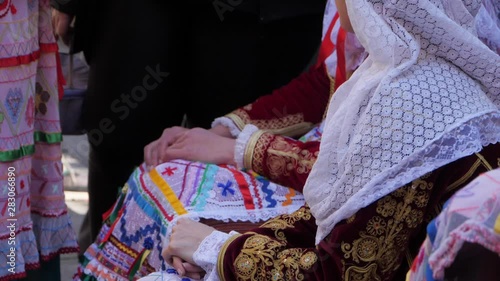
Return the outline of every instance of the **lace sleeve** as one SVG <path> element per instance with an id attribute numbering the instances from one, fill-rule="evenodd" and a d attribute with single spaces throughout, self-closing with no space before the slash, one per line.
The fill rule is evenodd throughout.
<path id="1" fill-rule="evenodd" d="M 214 231 L 202 241 L 198 248 L 193 255 L 193 259 L 195 263 L 206 271 L 206 274 L 203 280 L 208 281 L 216 281 L 220 280 L 218 273 L 216 268 L 218 255 L 222 247 L 229 238 L 239 233 L 233 231 L 228 234 L 223 232 L 218 231 Z"/>
<path id="2" fill-rule="evenodd" d="M 232 119 L 231 119 L 227 117 L 219 117 L 214 120 L 211 125 L 212 128 L 218 125 L 220 125 L 224 126 L 228 128 L 232 136 L 236 138 L 237 137 L 238 137 L 241 132 L 241 131 L 235 124 Z"/>

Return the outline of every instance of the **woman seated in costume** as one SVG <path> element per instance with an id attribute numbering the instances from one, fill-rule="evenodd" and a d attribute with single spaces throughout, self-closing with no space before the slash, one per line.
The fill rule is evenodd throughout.
<path id="1" fill-rule="evenodd" d="M 292 214 L 279 216 L 248 232 L 227 234 L 187 218 L 178 220 L 164 246 L 164 258 L 181 275 L 196 277 L 204 274 L 205 280 L 403 280 L 408 268 L 407 257 L 413 256 L 410 250 L 418 248 L 420 231 L 426 219 L 437 216 L 439 205 L 481 173 L 498 167 L 500 154 L 500 57 L 480 41 L 475 30 L 475 17 L 481 5 L 478 0 L 375 0 L 337 0 L 342 26 L 348 31 L 352 27 L 369 56 L 334 95 L 329 106 L 318 156 L 303 190 L 306 204 Z M 180 280 L 173 270 L 158 274 L 165 280 Z"/>
<path id="2" fill-rule="evenodd" d="M 325 17 L 324 39 L 317 65 L 281 89 L 223 117 L 216 119 L 211 130 L 176 128 L 166 129 L 162 137 L 145 148 L 145 163 L 134 172 L 123 189 L 115 206 L 105 216 L 105 222 L 96 241 L 85 253 L 85 257 L 76 279 L 97 278 L 108 280 L 125 280 L 138 278 L 162 268 L 161 245 L 170 233 L 170 226 L 180 214 L 206 221 L 233 222 L 220 227 L 238 227 L 245 229 L 281 214 L 290 214 L 305 203 L 301 191 L 318 153 L 322 127 L 314 125 L 321 122 L 332 90 L 346 79 L 346 68 L 350 73 L 363 59 L 363 50 L 350 35 L 341 30 L 333 3 L 329 3 L 328 13 Z M 310 130 L 298 141 L 288 137 L 298 137 Z M 335 47 L 338 45 L 346 46 L 346 50 Z"/>

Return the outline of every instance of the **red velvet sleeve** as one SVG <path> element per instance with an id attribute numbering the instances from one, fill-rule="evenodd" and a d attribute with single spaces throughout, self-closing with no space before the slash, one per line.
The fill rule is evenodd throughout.
<path id="1" fill-rule="evenodd" d="M 303 134 L 309 130 L 313 125 L 320 122 L 326 109 L 331 89 L 331 81 L 324 64 L 319 67 L 309 70 L 293 80 L 288 84 L 274 91 L 269 95 L 261 97 L 254 102 L 244 107 L 238 109 L 226 115 L 226 117 L 230 118 L 241 131 L 245 125 L 252 124 L 263 130 L 276 134 L 295 137 Z"/>
<path id="2" fill-rule="evenodd" d="M 258 131 L 252 135 L 245 150 L 244 161 L 245 168 L 250 169 L 276 183 L 293 188 L 301 193 L 307 178 L 318 155 L 320 143 L 319 141 L 302 142 L 290 138 L 272 134 L 262 131 Z"/>

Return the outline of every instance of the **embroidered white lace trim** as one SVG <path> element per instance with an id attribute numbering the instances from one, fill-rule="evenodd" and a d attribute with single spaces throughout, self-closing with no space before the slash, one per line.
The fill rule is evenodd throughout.
<path id="1" fill-rule="evenodd" d="M 236 138 L 237 137 L 238 137 L 241 131 L 240 130 L 234 123 L 230 118 L 226 117 L 219 117 L 214 120 L 211 125 L 212 128 L 218 125 L 221 125 L 227 127 L 230 131 L 231 135 Z"/>
<path id="2" fill-rule="evenodd" d="M 234 235 L 239 234 L 233 231 L 229 234 L 223 232 L 217 231 L 213 231 L 210 235 L 205 238 L 200 244 L 197 250 L 193 254 L 193 259 L 197 265 L 204 269 L 206 273 L 203 280 L 208 281 L 216 281 L 220 280 L 220 278 L 216 267 L 217 263 L 218 255 L 222 247 L 229 238 Z"/>
<path id="3" fill-rule="evenodd" d="M 346 2 L 350 19 L 358 38 L 370 55 L 349 80 L 339 88 L 330 103 L 318 159 L 312 170 L 304 189 L 304 194 L 318 225 L 316 243 L 320 242 L 338 222 L 400 187 L 440 167 L 481 150 L 485 145 L 500 142 L 500 57 L 481 42 L 476 36 L 475 16 L 481 5 L 481 0 L 352 0 Z"/>
<path id="4" fill-rule="evenodd" d="M 252 135 L 258 131 L 259 130 L 256 126 L 249 124 L 244 127 L 244 128 L 239 135 L 236 140 L 235 151 L 234 156 L 234 160 L 237 166 L 237 168 L 241 169 L 245 168 L 244 165 L 245 150 L 246 150 L 248 143 Z M 246 167 L 249 168 L 251 167 Z"/>

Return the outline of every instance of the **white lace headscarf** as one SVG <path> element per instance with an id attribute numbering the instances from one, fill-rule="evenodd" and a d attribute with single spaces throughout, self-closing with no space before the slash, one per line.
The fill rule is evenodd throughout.
<path id="1" fill-rule="evenodd" d="M 346 0 L 352 25 L 361 43 L 370 55 L 347 82 L 340 87 L 330 103 L 318 159 L 306 183 L 304 194 L 318 225 L 316 243 L 320 242 L 338 222 L 351 216 L 358 211 L 400 187 L 438 168 L 479 151 L 485 146 L 500 141 L 500 57 L 485 46 L 477 37 L 474 18 L 481 4 L 480 0 Z"/>

